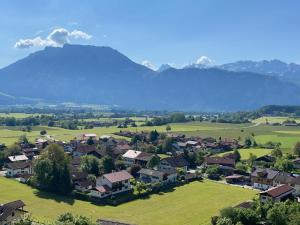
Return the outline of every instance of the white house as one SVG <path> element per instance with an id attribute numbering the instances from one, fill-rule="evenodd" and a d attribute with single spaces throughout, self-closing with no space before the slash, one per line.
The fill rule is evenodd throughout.
<path id="1" fill-rule="evenodd" d="M 97 177 L 96 187 L 93 188 L 90 193 L 90 196 L 98 198 L 102 198 L 124 192 L 129 191 L 132 189 L 130 182 L 130 179 L 134 178 L 127 172 L 128 171 L 123 170 L 122 171 L 114 172 L 108 174 L 104 174 L 104 175 L 98 178 Z"/>
<path id="2" fill-rule="evenodd" d="M 33 174 L 33 170 L 32 163 L 30 162 L 16 162 L 12 163 L 7 163 L 6 166 L 6 171 L 7 171 L 6 175 L 10 177 L 15 177 L 19 175 L 26 174 Z"/>
<path id="3" fill-rule="evenodd" d="M 134 164 L 135 162 L 136 157 L 142 153 L 141 151 L 129 150 L 124 154 L 122 156 L 123 160 L 125 165 L 130 166 Z"/>
<path id="4" fill-rule="evenodd" d="M 140 180 L 146 183 L 155 183 L 168 184 L 176 182 L 177 178 L 177 174 L 176 170 L 160 171 L 156 170 L 148 169 L 143 168 L 138 172 Z"/>

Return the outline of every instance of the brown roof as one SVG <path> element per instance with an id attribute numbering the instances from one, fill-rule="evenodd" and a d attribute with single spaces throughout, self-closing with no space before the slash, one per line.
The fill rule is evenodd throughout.
<path id="1" fill-rule="evenodd" d="M 110 190 L 109 186 L 105 185 L 100 185 L 102 186 L 98 186 L 94 187 L 94 189 L 102 193 L 106 193 L 110 191 Z"/>
<path id="2" fill-rule="evenodd" d="M 15 162 L 13 163 L 8 163 L 7 162 L 6 167 L 14 170 L 18 169 L 22 169 L 27 168 L 33 165 L 32 164 L 31 162 Z"/>
<path id="3" fill-rule="evenodd" d="M 135 159 L 137 160 L 146 161 L 148 162 L 149 161 L 155 156 L 153 153 L 141 152 Z"/>
<path id="4" fill-rule="evenodd" d="M 97 149 L 96 145 L 79 145 L 76 150 L 78 152 L 85 154 L 87 154 L 97 150 Z"/>
<path id="5" fill-rule="evenodd" d="M 6 220 L 8 216 L 9 216 L 16 210 L 21 208 L 25 206 L 24 202 L 20 200 L 18 200 L 16 201 L 11 202 L 1 205 L 0 206 L 0 222 Z"/>
<path id="6" fill-rule="evenodd" d="M 176 156 L 168 157 L 161 160 L 162 161 L 167 161 L 171 166 L 177 168 L 175 167 L 180 167 L 189 166 L 189 162 L 185 159 L 183 155 L 178 155 Z"/>
<path id="7" fill-rule="evenodd" d="M 282 184 L 284 185 L 280 185 L 276 187 L 271 188 L 266 191 L 259 193 L 262 194 L 266 194 L 272 197 L 273 198 L 275 198 L 280 196 L 286 193 L 291 192 L 294 190 L 292 187 L 286 184 Z"/>
<path id="8" fill-rule="evenodd" d="M 204 159 L 204 163 L 205 162 L 209 165 L 220 165 L 229 166 L 233 167 L 235 163 L 235 160 L 231 159 L 232 158 L 216 157 L 207 157 Z"/>
<path id="9" fill-rule="evenodd" d="M 120 182 L 123 181 L 128 180 L 133 178 L 131 174 L 130 174 L 125 170 L 121 170 L 123 171 L 113 172 L 108 174 L 104 174 L 103 177 L 110 181 L 112 183 Z"/>

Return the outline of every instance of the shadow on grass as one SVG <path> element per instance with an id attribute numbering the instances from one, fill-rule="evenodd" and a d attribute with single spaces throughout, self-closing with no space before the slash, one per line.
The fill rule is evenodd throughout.
<path id="1" fill-rule="evenodd" d="M 39 198 L 50 200 L 53 200 L 59 203 L 65 203 L 71 205 L 73 205 L 75 201 L 76 200 L 71 197 L 73 196 L 63 195 L 48 192 L 41 190 L 36 190 L 35 189 L 34 194 Z"/>

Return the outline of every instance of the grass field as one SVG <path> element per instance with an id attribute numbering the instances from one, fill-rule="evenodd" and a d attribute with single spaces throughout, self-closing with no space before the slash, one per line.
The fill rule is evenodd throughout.
<path id="1" fill-rule="evenodd" d="M 34 114 L 18 113 L 0 113 L 0 117 L 14 117 L 18 119 L 26 118 L 28 117 L 42 115 L 40 114 Z"/>
<path id="2" fill-rule="evenodd" d="M 266 122 L 273 123 L 281 123 L 287 120 L 294 120 L 298 123 L 300 123 L 300 118 L 296 118 L 284 117 L 272 117 L 268 116 L 270 117 L 261 117 L 252 121 L 253 123 L 260 124 L 265 124 Z"/>
<path id="3" fill-rule="evenodd" d="M 218 139 L 219 137 L 226 138 L 233 138 L 237 139 L 240 137 L 242 141 L 246 137 L 253 137 L 258 144 L 263 144 L 269 141 L 277 142 L 281 142 L 284 152 L 290 152 L 297 141 L 300 141 L 300 127 L 273 126 L 258 124 L 230 124 L 210 123 L 206 122 L 202 123 L 198 122 L 191 122 L 189 123 L 183 123 L 171 124 L 171 132 L 185 134 L 189 136 L 214 137 Z M 116 127 L 97 127 L 93 129 L 79 130 L 69 130 L 53 127 L 46 127 L 38 126 L 32 128 L 32 132 L 23 132 L 17 127 L 0 127 L 0 143 L 4 143 L 8 145 L 14 143 L 21 134 L 26 134 L 32 142 L 36 138 L 40 137 L 39 132 L 43 129 L 47 130 L 48 134 L 54 137 L 55 139 L 67 141 L 72 139 L 79 134 L 86 133 L 96 133 L 98 136 L 108 134 L 108 135 L 121 130 L 140 131 L 150 131 L 155 129 L 159 132 L 166 132 L 166 126 L 141 127 L 130 127 L 125 129 L 121 129 Z"/>
<path id="4" fill-rule="evenodd" d="M 112 219 L 142 225 L 164 225 L 168 224 L 177 225 L 202 225 L 210 224 L 211 216 L 218 214 L 218 210 L 224 207 L 235 205 L 243 201 L 248 200 L 253 198 L 257 192 L 239 187 L 235 187 L 223 184 L 215 183 L 211 181 L 195 182 L 179 187 L 168 193 L 155 194 L 148 198 L 134 201 L 120 205 L 116 207 L 108 206 L 98 206 L 89 202 L 75 200 L 65 197 L 61 197 L 43 192 L 38 191 L 16 181 L 0 177 L 0 203 L 18 199 L 22 199 L 26 204 L 25 209 L 32 213 L 36 219 L 49 222 L 60 214 L 66 212 L 71 212 L 75 214 L 81 214 L 90 217 L 94 220 L 101 218 Z"/>
<path id="5" fill-rule="evenodd" d="M 249 158 L 250 154 L 251 153 L 257 156 L 258 157 L 260 157 L 264 155 L 272 153 L 270 149 L 256 148 L 250 148 L 248 149 L 239 149 L 239 152 L 241 156 L 242 161 L 243 160 L 247 160 Z M 221 156 L 227 153 L 231 153 L 234 151 L 230 151 L 228 152 L 217 154 L 220 156 Z"/>

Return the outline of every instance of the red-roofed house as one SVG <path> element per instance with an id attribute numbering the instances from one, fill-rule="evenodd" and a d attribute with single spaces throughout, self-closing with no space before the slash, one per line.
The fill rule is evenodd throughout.
<path id="1" fill-rule="evenodd" d="M 278 202 L 287 199 L 292 196 L 295 192 L 295 189 L 292 187 L 286 184 L 285 184 L 274 187 L 262 192 L 260 192 L 260 198 L 261 202 L 273 201 Z"/>
<path id="2" fill-rule="evenodd" d="M 90 195 L 93 197 L 100 198 L 104 198 L 108 196 L 113 195 L 124 192 L 130 191 L 132 188 L 130 183 L 130 179 L 134 178 L 125 170 L 121 170 L 123 171 L 114 172 L 107 174 L 105 174 L 97 179 L 97 182 L 96 187 L 91 190 Z"/>

